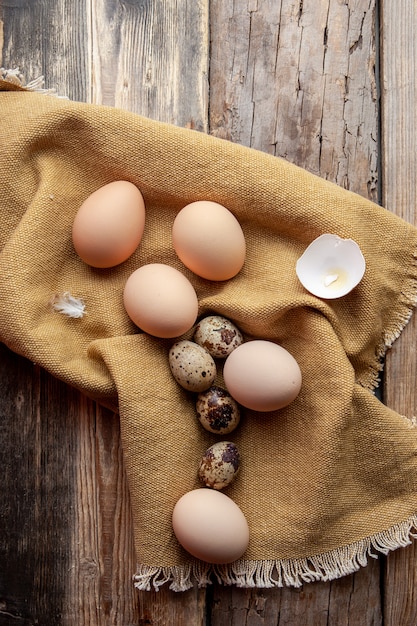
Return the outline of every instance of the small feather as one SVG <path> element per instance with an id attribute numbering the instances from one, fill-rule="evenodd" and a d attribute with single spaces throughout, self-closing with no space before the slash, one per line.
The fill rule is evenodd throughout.
<path id="1" fill-rule="evenodd" d="M 85 312 L 85 305 L 83 300 L 78 298 L 73 297 L 69 292 L 65 292 L 61 294 L 57 294 L 53 297 L 51 301 L 51 305 L 54 310 L 67 316 L 73 318 L 82 318 Z"/>

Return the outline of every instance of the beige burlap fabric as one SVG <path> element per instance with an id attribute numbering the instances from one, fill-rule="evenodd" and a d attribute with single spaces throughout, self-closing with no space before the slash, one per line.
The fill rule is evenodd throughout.
<path id="1" fill-rule="evenodd" d="M 11 349 L 36 362 L 61 379 L 119 411 L 124 454 L 134 515 L 138 567 L 135 584 L 144 590 L 165 583 L 180 591 L 195 583 L 204 584 L 213 576 L 224 582 L 244 586 L 298 585 L 305 581 L 338 577 L 366 563 L 368 553 L 391 550 L 408 542 L 417 521 L 417 433 L 408 420 L 383 405 L 373 394 L 383 354 L 407 322 L 416 298 L 416 230 L 381 207 L 269 155 L 195 132 L 155 122 L 115 109 L 77 103 L 27 91 L 11 91 L 11 85 L 3 81 L 0 95 L 1 135 L 0 171 L 1 175 L 0 337 Z M 140 265 L 155 261 L 167 263 L 183 271 L 194 284 L 200 302 L 199 315 L 214 311 L 233 320 L 248 338 L 265 338 L 278 342 L 296 357 L 304 377 L 300 395 L 288 408 L 267 415 L 245 411 L 239 428 L 229 437 L 241 447 L 242 467 L 239 476 L 226 490 L 246 515 L 251 531 L 249 546 L 241 561 L 216 568 L 191 559 L 174 539 L 170 518 L 176 500 L 187 491 L 199 486 L 196 469 L 203 451 L 219 438 L 203 430 L 195 417 L 194 398 L 178 386 L 170 374 L 167 353 L 172 341 L 156 339 L 140 332 L 129 320 L 122 305 L 122 289 L 129 274 Z M 121 178 L 134 182 L 144 194 L 147 214 L 145 233 L 139 249 L 127 262 L 110 270 L 97 270 L 84 265 L 72 249 L 71 228 L 75 214 L 85 198 L 102 185 Z M 171 245 L 171 228 L 175 215 L 188 201 L 210 199 L 226 205 L 239 219 L 247 240 L 247 260 L 239 275 L 226 283 L 212 283 L 194 276 L 180 264 Z M 362 283 L 345 298 L 324 302 L 305 291 L 295 275 L 295 263 L 307 245 L 324 231 L 357 240 L 368 264 Z M 85 314 L 76 320 L 51 309 L 51 297 L 68 292 L 85 303 Z"/>

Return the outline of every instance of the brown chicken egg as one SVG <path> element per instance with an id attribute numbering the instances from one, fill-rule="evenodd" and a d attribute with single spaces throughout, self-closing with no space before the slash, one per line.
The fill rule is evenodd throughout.
<path id="1" fill-rule="evenodd" d="M 302 382 L 301 370 L 295 358 L 286 350 L 274 342 L 263 340 L 253 340 L 242 344 L 233 351 L 226 359 L 223 372 L 226 388 L 234 399 L 244 407 L 257 411 L 271 411 L 283 408 L 292 402 L 299 394 Z"/>
<path id="2" fill-rule="evenodd" d="M 72 239 L 75 250 L 79 256 L 86 264 L 98 268 L 109 268 L 117 265 L 127 260 L 137 248 L 142 238 L 145 224 L 145 206 L 143 197 L 139 189 L 130 182 L 121 180 L 109 183 L 96 190 L 83 202 L 74 219 L 72 229 Z"/>
<path id="3" fill-rule="evenodd" d="M 180 336 L 191 328 L 195 322 L 198 311 L 198 301 L 196 293 L 192 285 L 184 275 L 173 267 L 164 264 L 154 263 L 142 266 L 133 272 L 126 281 L 123 293 L 123 301 L 126 312 L 134 323 L 142 330 L 151 335 L 162 338 L 171 338 Z"/>
<path id="4" fill-rule="evenodd" d="M 234 501 L 222 492 L 206 488 L 201 488 L 186 492 L 177 502 L 172 513 L 172 525 L 175 536 L 184 549 L 193 556 L 206 562 L 216 564 L 223 564 L 230 563 L 242 557 L 247 548 L 249 541 L 249 529 L 247 521 L 242 511 Z"/>
<path id="5" fill-rule="evenodd" d="M 245 238 L 241 227 L 235 216 L 221 204 L 211 201 L 201 200 L 186 205 L 177 215 L 174 221 L 172 231 L 173 245 L 176 253 L 185 266 L 200 277 L 214 281 L 223 281 L 234 277 L 242 268 L 245 260 L 246 248 Z"/>

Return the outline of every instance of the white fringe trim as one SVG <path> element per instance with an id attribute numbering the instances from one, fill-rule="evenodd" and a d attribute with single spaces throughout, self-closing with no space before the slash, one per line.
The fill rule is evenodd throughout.
<path id="1" fill-rule="evenodd" d="M 411 274 L 405 283 L 397 305 L 397 310 L 389 326 L 383 335 L 380 344 L 376 347 L 375 356 L 375 363 L 371 364 L 368 371 L 364 377 L 357 382 L 374 392 L 380 383 L 380 375 L 384 368 L 384 359 L 388 350 L 393 346 L 394 342 L 398 339 L 409 322 L 417 305 L 417 279 Z M 411 258 L 410 273 L 412 269 L 414 275 L 417 269 L 417 250 L 415 250 Z"/>
<path id="2" fill-rule="evenodd" d="M 68 99 L 67 96 L 59 96 L 54 88 L 44 88 L 45 79 L 43 75 L 40 76 L 26 83 L 24 75 L 19 68 L 8 69 L 1 67 L 0 70 L 0 79 L 14 84 L 26 90 L 48 95 L 52 95 L 59 98 Z"/>
<path id="3" fill-rule="evenodd" d="M 240 560 L 228 565 L 213 565 L 199 561 L 193 561 L 184 566 L 159 567 L 139 565 L 133 580 L 136 588 L 141 591 L 158 591 L 162 585 L 170 583 L 169 588 L 176 592 L 186 591 L 194 586 L 204 587 L 215 582 L 225 585 L 234 585 L 241 588 L 259 588 L 300 587 L 305 583 L 317 581 L 330 581 L 350 574 L 367 565 L 369 557 L 378 559 L 378 553 L 385 555 L 398 548 L 408 546 L 417 535 L 417 513 L 405 521 L 375 535 L 329 552 L 306 558 L 267 560 L 259 561 Z"/>

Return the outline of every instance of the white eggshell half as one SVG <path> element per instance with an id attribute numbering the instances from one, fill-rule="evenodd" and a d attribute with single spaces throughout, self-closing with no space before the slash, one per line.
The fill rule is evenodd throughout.
<path id="1" fill-rule="evenodd" d="M 366 266 L 364 257 L 357 243 L 351 239 L 344 239 L 334 234 L 323 234 L 314 240 L 306 249 L 296 264 L 296 273 L 301 283 L 310 293 L 324 299 L 333 299 L 341 297 L 347 294 L 358 285 L 364 274 Z"/>

